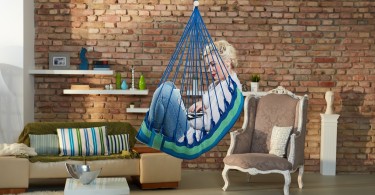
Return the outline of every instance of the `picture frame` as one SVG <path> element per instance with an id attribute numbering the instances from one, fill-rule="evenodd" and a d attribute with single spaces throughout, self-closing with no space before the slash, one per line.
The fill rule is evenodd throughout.
<path id="1" fill-rule="evenodd" d="M 70 69 L 70 53 L 66 52 L 50 52 L 49 55 L 49 69 L 56 70 L 61 70 Z"/>

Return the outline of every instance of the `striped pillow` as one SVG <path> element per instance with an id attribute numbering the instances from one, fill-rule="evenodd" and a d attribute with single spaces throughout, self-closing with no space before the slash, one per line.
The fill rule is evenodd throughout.
<path id="1" fill-rule="evenodd" d="M 129 135 L 127 134 L 122 134 L 118 135 L 108 135 L 109 152 L 112 154 L 115 154 L 120 153 L 124 150 L 129 151 Z"/>
<path id="2" fill-rule="evenodd" d="M 59 153 L 58 137 L 54 134 L 50 134 L 40 135 L 29 134 L 30 142 L 30 147 L 34 148 L 37 154 L 40 155 L 58 155 Z"/>
<path id="3" fill-rule="evenodd" d="M 102 155 L 108 155 L 107 143 L 106 134 L 106 126 L 101 127 L 83 128 L 57 128 L 57 132 L 59 140 L 60 156 L 79 156 Z"/>

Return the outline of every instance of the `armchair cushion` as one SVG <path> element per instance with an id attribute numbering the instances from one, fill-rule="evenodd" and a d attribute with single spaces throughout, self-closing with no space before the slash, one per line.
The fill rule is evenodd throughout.
<path id="1" fill-rule="evenodd" d="M 290 136 L 292 128 L 292 126 L 288 127 L 282 127 L 274 126 L 272 130 L 271 141 L 270 145 L 270 149 L 269 154 L 272 154 L 281 157 L 285 157 L 286 153 L 287 146 Z"/>
<path id="2" fill-rule="evenodd" d="M 245 153 L 243 154 L 233 154 L 228 156 L 224 158 L 224 163 L 227 165 L 232 166 L 236 166 L 240 167 L 244 169 L 253 168 L 255 168 L 262 171 L 273 170 L 289 170 L 292 168 L 292 164 L 285 158 L 281 158 L 275 155 L 262 153 Z"/>

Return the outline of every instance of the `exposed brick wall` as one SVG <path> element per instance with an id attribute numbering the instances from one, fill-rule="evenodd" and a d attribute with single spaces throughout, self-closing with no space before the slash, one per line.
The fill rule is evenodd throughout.
<path id="1" fill-rule="evenodd" d="M 238 71 L 241 82 L 249 84 L 250 74 L 257 73 L 261 74 L 260 90 L 268 90 L 281 84 L 293 92 L 309 95 L 308 126 L 305 150 L 305 171 L 319 172 L 320 132 L 320 114 L 325 111 L 324 93 L 328 90 L 335 91 L 334 110 L 340 114 L 338 129 L 337 171 L 342 173 L 349 172 L 374 173 L 375 147 L 375 43 L 375 2 L 354 0 L 350 1 L 290 1 L 200 0 L 200 10 L 212 37 L 216 39 L 226 39 L 237 48 L 240 65 Z M 133 101 L 138 102 L 144 107 L 148 107 L 151 96 L 192 11 L 192 1 L 168 0 L 35 0 L 35 54 L 36 68 L 48 69 L 48 52 L 62 51 L 71 53 L 71 67 L 78 67 L 79 61 L 78 54 L 82 46 L 89 49 L 88 56 L 91 64 L 93 59 L 111 59 L 111 68 L 122 73 L 130 84 L 130 66 L 135 65 L 137 81 L 140 71 L 144 73 L 148 87 L 151 93 L 147 96 L 98 95 L 63 95 L 61 91 L 76 83 L 85 83 L 95 87 L 102 87 L 106 84 L 114 83 L 114 76 L 72 76 L 68 75 L 42 76 L 35 76 L 35 121 L 127 121 L 138 127 L 145 115 L 126 113 L 125 108 Z M 228 135 L 219 145 L 198 159 L 184 162 L 183 166 L 190 168 L 219 169 L 223 167 L 222 160 L 230 143 Z M 236 126 L 241 126 L 242 117 Z"/>

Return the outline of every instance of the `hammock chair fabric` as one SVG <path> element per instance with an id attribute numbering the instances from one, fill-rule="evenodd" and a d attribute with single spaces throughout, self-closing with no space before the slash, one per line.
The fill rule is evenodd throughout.
<path id="1" fill-rule="evenodd" d="M 172 128 L 163 126 L 157 128 L 153 120 L 149 120 L 151 115 L 154 117 L 168 117 L 167 120 L 179 120 L 180 116 L 172 116 L 168 113 L 163 116 L 158 116 L 159 113 L 152 108 L 147 112 L 136 137 L 137 140 L 149 146 L 181 159 L 194 159 L 211 149 L 218 144 L 233 126 L 239 117 L 241 113 L 244 101 L 242 93 L 233 79 L 229 74 L 224 81 L 216 82 L 214 77 L 210 72 L 210 61 L 214 60 L 218 62 L 222 71 L 228 71 L 225 66 L 220 54 L 207 30 L 196 4 L 192 14 L 188 22 L 165 71 L 164 72 L 159 84 L 159 88 L 154 93 L 153 101 L 159 98 L 158 91 L 169 86 L 163 84 L 171 82 L 172 89 L 176 88 L 181 96 L 180 105 L 177 104 L 178 110 L 186 108 L 198 101 L 203 99 L 205 94 L 210 106 L 213 101 L 218 101 L 218 96 L 224 94 L 225 89 L 230 92 L 231 98 L 224 98 L 224 106 L 217 109 L 221 117 L 216 121 L 213 120 L 213 113 L 206 113 L 200 120 L 210 125 L 201 128 L 194 132 L 193 141 L 187 141 L 187 131 L 182 132 L 185 136 L 182 142 L 179 137 L 176 132 L 180 130 L 177 126 L 172 129 L 174 133 L 170 134 L 165 133 Z M 189 115 L 200 115 L 196 112 L 192 113 L 183 110 L 183 117 L 189 118 Z M 170 90 L 170 99 L 174 90 Z M 189 126 L 188 122 L 184 122 L 183 125 Z M 189 123 L 195 123 L 196 118 Z M 220 102 L 215 102 L 218 106 Z"/>

